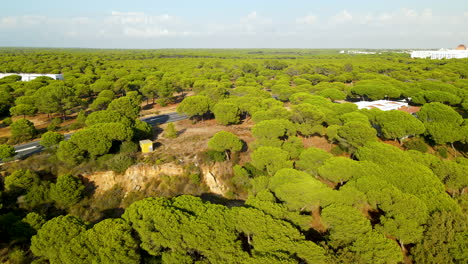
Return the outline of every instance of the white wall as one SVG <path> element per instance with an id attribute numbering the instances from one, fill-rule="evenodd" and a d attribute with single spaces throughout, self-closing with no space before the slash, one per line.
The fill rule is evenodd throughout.
<path id="1" fill-rule="evenodd" d="M 18 75 L 22 77 L 21 81 L 29 81 L 41 76 L 44 76 L 52 78 L 55 80 L 64 80 L 63 74 L 41 74 L 23 73 L 0 73 L 0 78 L 1 78 L 12 75 Z"/>
<path id="2" fill-rule="evenodd" d="M 468 58 L 468 50 L 442 50 L 438 51 L 413 51 L 411 54 L 411 58 L 422 58 L 441 59 L 448 59 L 457 58 L 459 59 L 464 58 Z"/>

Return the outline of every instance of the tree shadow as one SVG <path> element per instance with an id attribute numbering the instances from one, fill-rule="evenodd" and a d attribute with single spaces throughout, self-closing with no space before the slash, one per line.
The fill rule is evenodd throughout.
<path id="1" fill-rule="evenodd" d="M 113 208 L 102 210 L 101 212 L 103 216 L 102 219 L 113 218 L 118 218 L 122 216 L 126 209 L 118 207 L 120 208 Z"/>
<path id="2" fill-rule="evenodd" d="M 211 193 L 204 193 L 199 196 L 203 201 L 211 202 L 210 203 L 223 205 L 230 208 L 233 207 L 239 207 L 244 206 L 245 202 L 244 200 L 234 199 L 229 199 L 217 194 Z"/>
<path id="3" fill-rule="evenodd" d="M 154 103 L 148 103 L 150 104 L 145 104 L 142 108 L 142 110 L 148 110 L 153 108 Z"/>
<path id="4" fill-rule="evenodd" d="M 163 145 L 159 142 L 154 142 L 153 145 L 153 150 L 154 150 L 162 146 Z"/>
<path id="5" fill-rule="evenodd" d="M 174 96 L 172 102 L 173 100 L 173 104 L 177 104 L 183 101 L 183 100 L 186 96 L 186 95 L 185 91 L 184 93 L 182 93 L 176 96 Z"/>
<path id="6" fill-rule="evenodd" d="M 184 129 L 182 129 L 178 131 L 177 132 L 177 136 L 179 136 L 185 133 L 187 130 L 185 127 Z"/>
<path id="7" fill-rule="evenodd" d="M 94 181 L 91 181 L 87 178 L 80 175 L 79 177 L 82 182 L 83 183 L 85 187 L 84 194 L 89 197 L 93 196 L 97 188 L 97 187 Z"/>
<path id="8" fill-rule="evenodd" d="M 241 149 L 240 152 L 247 152 L 248 150 L 248 144 L 243 140 L 241 140 L 242 144 L 243 144 Z"/>
<path id="9" fill-rule="evenodd" d="M 312 228 L 311 228 L 304 232 L 304 233 L 306 240 L 312 241 L 316 243 L 327 240 L 325 238 L 325 236 L 329 233 L 321 233 L 316 230 Z"/>
<path id="10" fill-rule="evenodd" d="M 164 130 L 158 126 L 153 126 L 153 138 L 152 136 L 153 140 L 159 139 L 157 138 L 162 134 Z"/>

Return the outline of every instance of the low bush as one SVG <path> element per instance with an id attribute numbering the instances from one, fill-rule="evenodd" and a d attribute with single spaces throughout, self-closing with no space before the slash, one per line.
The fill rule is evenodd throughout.
<path id="1" fill-rule="evenodd" d="M 107 165 L 109 169 L 114 171 L 118 173 L 122 173 L 126 171 L 128 167 L 132 166 L 135 162 L 134 158 L 127 155 L 121 154 L 117 154 L 112 158 L 108 161 Z"/>
<path id="2" fill-rule="evenodd" d="M 202 153 L 202 155 L 203 159 L 207 162 L 222 162 L 226 160 L 226 156 L 224 152 L 221 152 L 212 150 L 208 150 Z"/>
<path id="3" fill-rule="evenodd" d="M 47 128 L 47 131 L 56 131 L 60 129 L 60 125 L 62 122 L 61 118 L 54 118 L 54 120 L 53 118 Z"/>
<path id="4" fill-rule="evenodd" d="M 443 158 L 448 158 L 448 152 L 447 148 L 443 147 L 441 147 L 437 149 L 438 154 Z"/>
<path id="5" fill-rule="evenodd" d="M 10 126 L 13 122 L 11 118 L 9 117 L 7 117 L 3 119 L 2 124 L 5 126 Z"/>
<path id="6" fill-rule="evenodd" d="M 342 147 L 338 145 L 339 146 L 334 146 L 330 151 L 330 153 L 334 155 L 334 156 L 338 156 L 344 154 L 346 152 Z"/>
<path id="7" fill-rule="evenodd" d="M 139 146 L 135 143 L 131 141 L 126 141 L 122 143 L 119 150 L 119 153 L 134 153 L 138 152 Z"/>
<path id="8" fill-rule="evenodd" d="M 405 143 L 404 142 L 404 147 L 408 150 L 415 150 L 420 152 L 425 153 L 428 151 L 428 146 L 424 141 L 424 140 L 420 138 L 415 138 L 417 139 L 414 139 Z"/>

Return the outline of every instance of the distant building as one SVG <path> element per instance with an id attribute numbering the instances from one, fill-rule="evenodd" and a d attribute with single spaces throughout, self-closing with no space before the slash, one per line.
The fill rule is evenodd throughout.
<path id="1" fill-rule="evenodd" d="M 408 107 L 408 105 L 406 102 L 398 101 L 376 100 L 378 101 L 363 101 L 355 102 L 355 103 L 358 107 L 358 109 L 371 109 L 376 108 L 385 111 L 395 110 L 399 110 L 404 107 Z"/>
<path id="2" fill-rule="evenodd" d="M 468 50 L 467 50 L 465 45 L 461 44 L 455 49 L 450 50 L 446 49 L 441 49 L 436 51 L 432 50 L 424 50 L 412 51 L 411 54 L 411 58 L 420 58 L 441 59 L 457 59 L 468 58 Z"/>
<path id="3" fill-rule="evenodd" d="M 41 76 L 49 77 L 55 80 L 64 80 L 63 74 L 43 74 L 25 73 L 0 73 L 0 79 L 11 75 L 16 75 L 21 76 L 21 81 L 29 81 L 33 80 L 38 77 L 43 77 Z"/>
<path id="4" fill-rule="evenodd" d="M 376 52 L 363 51 L 355 50 L 348 50 L 347 53 L 350 54 L 368 54 L 366 55 L 372 54 L 376 54 Z"/>

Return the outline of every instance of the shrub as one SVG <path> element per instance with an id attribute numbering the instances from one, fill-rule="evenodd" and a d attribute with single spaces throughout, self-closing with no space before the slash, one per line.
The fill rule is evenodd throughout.
<path id="1" fill-rule="evenodd" d="M 126 171 L 126 169 L 134 164 L 135 160 L 131 157 L 127 155 L 122 154 L 118 154 L 109 160 L 107 164 L 108 168 L 118 173 L 122 173 Z"/>
<path id="2" fill-rule="evenodd" d="M 53 118 L 47 128 L 48 131 L 58 131 L 56 130 L 60 129 L 60 125 L 62 122 L 63 121 L 59 118 L 54 118 L 54 120 Z"/>
<path id="3" fill-rule="evenodd" d="M 13 123 L 13 122 L 11 118 L 10 117 L 5 117 L 7 118 L 4 118 L 2 123 L 4 124 L 2 125 L 9 126 Z"/>
<path id="4" fill-rule="evenodd" d="M 177 136 L 177 132 L 173 123 L 169 123 L 166 128 L 165 131 L 164 137 L 165 136 L 167 138 L 176 138 Z"/>
<path id="5" fill-rule="evenodd" d="M 6 159 L 14 156 L 15 155 L 15 151 L 14 147 L 11 146 L 6 144 L 1 144 L 0 147 L 0 159 Z"/>
<path id="6" fill-rule="evenodd" d="M 200 184 L 201 179 L 200 174 L 196 173 L 192 173 L 194 174 L 190 174 L 190 179 L 193 184 Z"/>
<path id="7" fill-rule="evenodd" d="M 447 148 L 443 147 L 441 147 L 437 149 L 438 154 L 443 158 L 448 158 L 448 153 Z"/>
<path id="8" fill-rule="evenodd" d="M 335 146 L 331 149 L 330 153 L 334 155 L 334 156 L 338 156 L 341 155 L 346 152 L 341 146 Z"/>
<path id="9" fill-rule="evenodd" d="M 30 189 L 35 185 L 36 185 L 40 183 L 40 179 L 38 175 L 34 172 L 30 170 L 20 169 L 18 170 L 17 170 L 11 174 L 5 177 L 4 183 L 5 187 L 5 190 L 11 192 L 21 192 L 26 191 Z"/>
<path id="10" fill-rule="evenodd" d="M 18 264 L 24 263 L 28 263 L 30 260 L 28 259 L 27 252 L 19 248 L 15 248 L 9 252 L 8 255 L 8 259 L 7 263 Z"/>
<path id="11" fill-rule="evenodd" d="M 134 153 L 138 152 L 138 150 L 139 146 L 135 143 L 131 141 L 126 141 L 122 143 L 119 150 L 119 153 Z"/>
<path id="12" fill-rule="evenodd" d="M 156 101 L 159 105 L 163 107 L 167 106 L 170 102 L 170 100 L 166 98 L 159 98 L 161 99 L 157 99 Z"/>
<path id="13" fill-rule="evenodd" d="M 231 179 L 231 182 L 238 188 L 246 189 L 250 188 L 250 180 L 249 173 L 246 169 L 239 165 L 235 165 L 233 168 L 234 175 Z"/>
<path id="14" fill-rule="evenodd" d="M 26 194 L 23 198 L 20 204 L 20 208 L 22 208 L 28 210 L 32 210 L 39 207 L 43 205 L 45 205 L 51 202 L 49 195 L 50 189 L 50 185 L 48 181 L 42 181 L 40 184 L 32 186 L 32 187 Z"/>
<path id="15" fill-rule="evenodd" d="M 0 137 L 0 144 L 7 144 L 8 140 L 8 137 Z"/>
<path id="16" fill-rule="evenodd" d="M 108 164 L 110 160 L 114 157 L 114 154 L 107 154 L 100 156 L 95 159 L 96 163 L 96 164 L 95 168 L 98 170 L 107 170 L 108 168 Z"/>
<path id="17" fill-rule="evenodd" d="M 408 150 L 415 150 L 420 152 L 425 153 L 428 151 L 428 147 L 424 140 L 420 138 L 416 138 L 416 139 L 409 141 L 404 144 L 404 147 Z"/>
<path id="18" fill-rule="evenodd" d="M 70 124 L 67 129 L 70 130 L 76 130 L 81 128 L 84 127 L 84 123 L 75 122 L 75 123 Z"/>
<path id="19" fill-rule="evenodd" d="M 224 152 L 221 152 L 213 150 L 208 150 L 204 152 L 202 156 L 204 156 L 207 162 L 221 162 L 225 161 L 226 157 Z"/>

